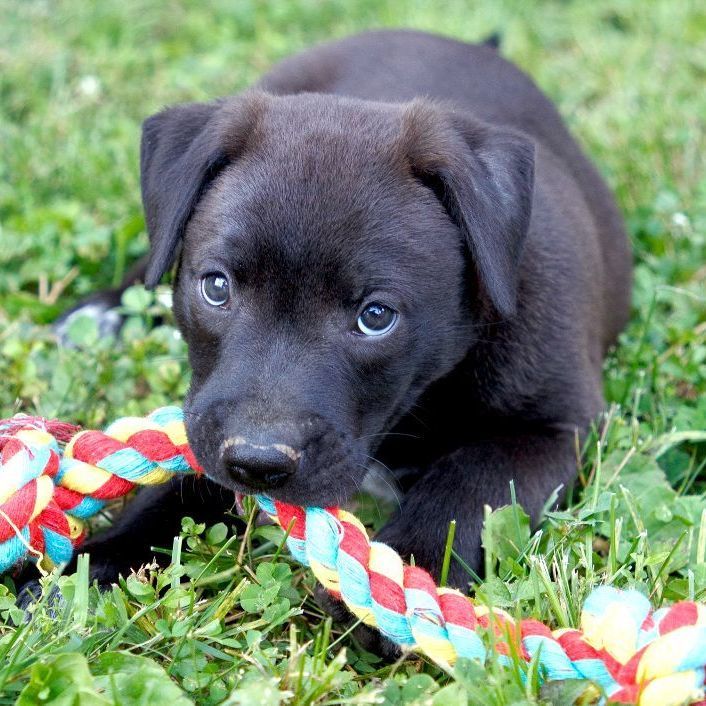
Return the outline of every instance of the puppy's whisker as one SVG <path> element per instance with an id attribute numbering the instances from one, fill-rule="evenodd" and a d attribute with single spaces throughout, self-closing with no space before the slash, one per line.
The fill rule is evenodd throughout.
<path id="1" fill-rule="evenodd" d="M 363 489 L 360 483 L 356 477 L 352 475 L 352 480 L 358 489 L 358 493 L 372 498 L 376 507 L 377 516 L 382 519 L 382 512 L 379 505 L 378 498 L 375 494 L 366 492 Z M 356 464 L 365 470 L 366 472 L 370 470 L 365 464 Z"/>
<path id="2" fill-rule="evenodd" d="M 422 438 L 418 435 L 409 433 L 393 432 L 379 432 L 381 433 L 368 434 L 360 436 L 355 438 L 355 441 L 359 441 L 371 438 L 381 437 L 385 438 L 389 436 L 404 437 L 418 439 Z"/>
<path id="3" fill-rule="evenodd" d="M 400 488 L 390 482 L 389 478 L 394 476 L 390 468 L 383 463 L 371 456 L 365 456 L 374 463 L 371 465 L 359 464 L 368 472 L 375 474 L 390 490 L 395 500 L 397 507 L 401 510 L 400 494 L 401 492 Z M 387 470 L 390 475 L 388 476 L 380 471 L 375 464 L 378 464 Z"/>

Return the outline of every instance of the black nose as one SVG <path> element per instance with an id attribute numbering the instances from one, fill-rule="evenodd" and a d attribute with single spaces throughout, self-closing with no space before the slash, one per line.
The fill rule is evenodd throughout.
<path id="1" fill-rule="evenodd" d="M 289 445 L 278 443 L 267 444 L 261 443 L 250 443 L 240 438 L 226 440 L 224 444 L 222 455 L 222 461 L 228 474 L 236 481 L 257 490 L 265 490 L 282 485 L 298 469 L 300 453 Z"/>

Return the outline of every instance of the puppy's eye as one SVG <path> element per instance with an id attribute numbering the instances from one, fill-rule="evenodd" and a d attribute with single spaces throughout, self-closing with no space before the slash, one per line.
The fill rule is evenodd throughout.
<path id="1" fill-rule="evenodd" d="M 367 336 L 379 336 L 389 332 L 395 325 L 398 319 L 398 313 L 392 308 L 377 302 L 373 302 L 365 307 L 357 319 L 357 327 L 359 332 Z"/>
<path id="2" fill-rule="evenodd" d="M 205 275 L 201 278 L 201 292 L 203 297 L 209 305 L 222 307 L 226 305 L 230 298 L 230 287 L 226 275 L 221 272 L 212 272 Z"/>

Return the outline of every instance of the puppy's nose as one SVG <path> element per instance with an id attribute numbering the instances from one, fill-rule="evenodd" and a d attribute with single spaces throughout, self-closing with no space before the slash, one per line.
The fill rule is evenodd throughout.
<path id="1" fill-rule="evenodd" d="M 300 452 L 285 444 L 279 443 L 250 443 L 241 437 L 227 439 L 223 446 L 222 461 L 228 474 L 236 481 L 257 490 L 265 490 L 282 485 L 288 478 L 296 472 L 299 464 Z"/>

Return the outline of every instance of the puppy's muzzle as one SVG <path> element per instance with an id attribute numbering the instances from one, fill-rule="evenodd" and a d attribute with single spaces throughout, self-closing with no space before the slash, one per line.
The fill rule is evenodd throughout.
<path id="1" fill-rule="evenodd" d="M 234 436 L 225 440 L 221 447 L 221 462 L 227 474 L 232 480 L 255 490 L 266 490 L 283 485 L 298 470 L 301 453 L 291 445 L 278 441 L 263 440 L 251 441 L 241 436 Z"/>

